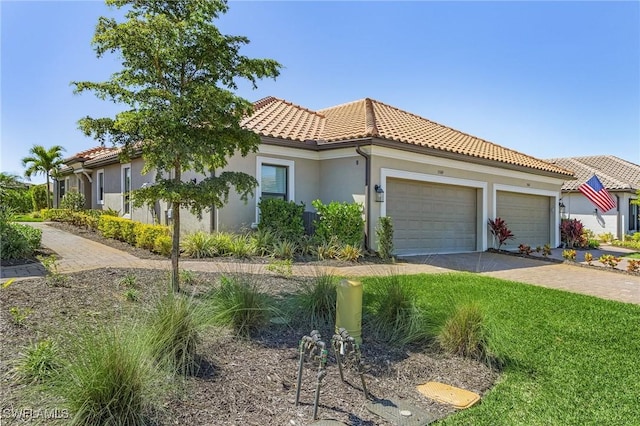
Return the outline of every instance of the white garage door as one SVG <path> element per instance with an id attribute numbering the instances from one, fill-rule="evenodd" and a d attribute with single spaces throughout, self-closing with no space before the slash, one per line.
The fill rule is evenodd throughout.
<path id="1" fill-rule="evenodd" d="M 476 189 L 464 187 L 398 179 L 387 179 L 386 214 L 392 218 L 394 229 L 394 247 L 397 254 L 409 254 L 463 252 L 476 251 L 476 229 L 477 225 L 476 214 Z"/>
<path id="2" fill-rule="evenodd" d="M 502 247 L 509 250 L 517 248 L 519 244 L 527 244 L 533 248 L 550 243 L 550 198 L 545 196 L 532 195 L 501 191 L 497 192 L 497 216 L 505 220 L 508 226 L 512 231 L 516 239 L 507 241 L 507 245 Z"/>

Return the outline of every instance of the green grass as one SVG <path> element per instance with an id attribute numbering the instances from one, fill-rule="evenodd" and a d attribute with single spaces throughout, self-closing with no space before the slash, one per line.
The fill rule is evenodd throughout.
<path id="1" fill-rule="evenodd" d="M 460 412 L 442 421 L 443 425 L 605 425 L 638 424 L 640 385 L 640 306 L 616 302 L 469 274 L 444 274 L 440 275 L 418 275 L 405 278 L 416 288 L 419 305 L 433 318 L 443 321 L 451 310 L 452 303 L 476 302 L 481 306 L 492 332 L 489 346 L 505 363 L 501 379 L 478 406 Z"/>
<path id="2" fill-rule="evenodd" d="M 43 219 L 40 217 L 34 217 L 30 215 L 32 214 L 14 214 L 11 219 L 12 221 L 17 222 L 43 222 Z"/>
<path id="3" fill-rule="evenodd" d="M 640 252 L 633 252 L 635 253 L 630 253 L 621 257 L 635 259 L 640 259 Z"/>

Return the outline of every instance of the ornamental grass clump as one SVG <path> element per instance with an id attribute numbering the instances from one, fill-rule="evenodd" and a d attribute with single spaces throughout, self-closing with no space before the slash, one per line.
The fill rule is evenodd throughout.
<path id="1" fill-rule="evenodd" d="M 148 339 L 128 328 L 113 327 L 100 330 L 87 329 L 80 334 L 72 337 L 70 347 L 65 358 L 64 367 L 57 376 L 53 390 L 55 395 L 63 398 L 72 415 L 71 425 L 148 425 L 155 412 L 159 409 L 166 392 L 162 377 L 149 353 Z"/>
<path id="2" fill-rule="evenodd" d="M 192 258 L 209 258 L 217 255 L 217 248 L 213 237 L 211 234 L 199 231 L 187 235 L 181 243 L 181 247 L 184 254 L 185 255 Z"/>
<path id="3" fill-rule="evenodd" d="M 232 274 L 223 276 L 220 280 L 219 286 L 208 295 L 207 308 L 210 320 L 214 324 L 231 328 L 238 336 L 247 337 L 266 323 L 275 311 L 267 295 L 261 292 L 256 281 L 249 275 Z"/>
<path id="4" fill-rule="evenodd" d="M 297 312 L 304 316 L 303 321 L 307 322 L 312 329 L 317 328 L 322 328 L 335 323 L 336 307 L 336 296 L 337 279 L 334 275 L 318 271 L 312 281 L 305 283 L 295 297 L 296 301 L 295 305 Z"/>
<path id="5" fill-rule="evenodd" d="M 193 374 L 197 371 L 196 354 L 197 347 L 200 342 L 200 331 L 205 322 L 203 312 L 194 300 L 180 294 L 170 292 L 158 301 L 148 321 L 147 327 L 148 339 L 153 356 L 158 363 L 174 374 L 179 375 Z"/>
<path id="6" fill-rule="evenodd" d="M 431 337 L 431 327 L 426 318 L 414 303 L 418 299 L 416 291 L 406 280 L 404 276 L 392 275 L 388 277 L 379 278 L 374 280 L 367 306 L 367 323 L 371 329 L 372 334 L 377 338 L 396 346 L 403 346 L 409 344 L 419 344 L 424 343 Z"/>
<path id="7" fill-rule="evenodd" d="M 446 320 L 437 337 L 437 342 L 444 351 L 450 354 L 482 361 L 489 359 L 489 354 L 487 334 L 485 323 L 485 318 L 479 305 L 475 303 L 468 303 L 457 306 L 451 316 Z"/>

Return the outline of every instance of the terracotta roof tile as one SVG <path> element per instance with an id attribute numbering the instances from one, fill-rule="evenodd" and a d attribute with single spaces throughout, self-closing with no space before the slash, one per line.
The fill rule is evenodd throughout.
<path id="1" fill-rule="evenodd" d="M 320 110 L 315 112 L 274 97 L 269 97 L 256 102 L 254 114 L 243 122 L 245 126 L 262 135 L 300 141 L 309 140 L 316 140 L 323 143 L 344 141 L 369 137 L 376 137 L 407 144 L 417 145 L 458 154 L 564 175 L 571 176 L 570 171 L 530 156 L 492 143 L 431 121 L 419 116 L 368 98 Z"/>
<path id="2" fill-rule="evenodd" d="M 105 147 L 101 146 L 97 146 L 77 153 L 72 156 L 67 158 L 62 161 L 66 163 L 71 162 L 75 160 L 82 161 L 86 161 L 111 152 L 118 149 L 117 148 Z"/>
<path id="3" fill-rule="evenodd" d="M 283 100 L 273 97 L 267 97 L 259 101 L 254 104 L 254 113 L 249 117 L 244 120 L 241 124 L 264 136 L 300 141 L 313 140 L 318 140 L 322 131 L 324 120 L 323 116 L 315 112 Z"/>
<path id="4" fill-rule="evenodd" d="M 561 189 L 569 191 L 577 190 L 578 186 L 586 181 L 595 173 L 606 189 L 611 190 L 628 190 L 635 191 L 640 189 L 640 165 L 632 163 L 614 156 L 606 155 L 599 156 L 575 157 L 549 159 L 545 160 L 561 167 L 574 171 L 576 180 L 566 181 Z"/>

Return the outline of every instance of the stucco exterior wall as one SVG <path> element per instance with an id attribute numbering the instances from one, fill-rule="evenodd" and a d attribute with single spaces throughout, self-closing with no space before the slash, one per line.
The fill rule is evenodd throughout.
<path id="1" fill-rule="evenodd" d="M 387 185 L 386 179 L 390 177 L 472 187 L 477 188 L 477 234 L 478 250 L 485 250 L 490 246 L 489 241 L 490 235 L 486 224 L 489 218 L 496 218 L 496 192 L 507 191 L 547 196 L 551 198 L 550 203 L 551 226 L 550 233 L 553 244 L 559 244 L 559 214 L 557 207 L 562 180 L 555 178 L 541 176 L 489 166 L 472 164 L 466 162 L 424 155 L 374 146 L 368 149 L 371 153 L 371 182 L 370 193 L 371 199 L 375 200 L 374 185 L 379 184 L 385 189 Z M 382 203 L 372 202 L 371 217 L 369 228 L 373 250 L 378 246 L 375 236 L 375 227 L 380 217 L 386 215 L 386 201 Z"/>
<path id="2" fill-rule="evenodd" d="M 581 221 L 584 227 L 592 231 L 597 235 L 611 233 L 616 239 L 623 239 L 626 234 L 632 233 L 638 230 L 638 223 L 633 224 L 635 218 L 629 216 L 629 206 L 630 200 L 634 199 L 636 195 L 629 193 L 615 192 L 611 192 L 611 195 L 620 199 L 619 208 L 615 208 L 603 214 L 599 209 L 596 214 L 596 206 L 589 201 L 582 193 L 576 192 L 562 194 L 562 201 L 565 206 L 565 211 L 564 218 L 577 219 Z"/>

